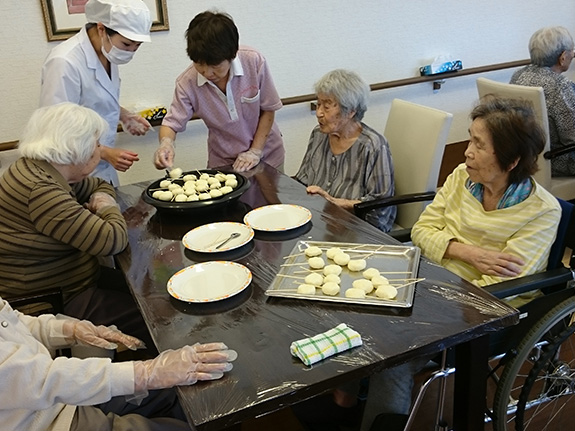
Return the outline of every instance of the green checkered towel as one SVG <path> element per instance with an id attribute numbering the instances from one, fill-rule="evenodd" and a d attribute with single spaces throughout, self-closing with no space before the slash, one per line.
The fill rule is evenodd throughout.
<path id="1" fill-rule="evenodd" d="M 318 335 L 292 342 L 290 349 L 292 355 L 298 357 L 308 366 L 335 354 L 363 344 L 360 334 L 350 328 L 345 324 L 342 323 L 334 328 Z"/>

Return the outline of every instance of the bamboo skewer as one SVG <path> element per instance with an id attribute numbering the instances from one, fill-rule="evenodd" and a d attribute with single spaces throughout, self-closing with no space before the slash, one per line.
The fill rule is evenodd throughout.
<path id="1" fill-rule="evenodd" d="M 291 278 L 300 279 L 300 280 L 305 278 L 306 277 L 294 276 L 283 274 L 276 274 L 281 277 Z"/>

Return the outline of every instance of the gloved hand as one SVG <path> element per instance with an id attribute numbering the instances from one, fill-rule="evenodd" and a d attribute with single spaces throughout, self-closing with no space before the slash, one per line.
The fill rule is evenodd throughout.
<path id="1" fill-rule="evenodd" d="M 100 192 L 94 192 L 90 197 L 89 201 L 83 206 L 93 213 L 97 214 L 107 208 L 114 206 L 119 207 L 119 206 L 115 199 L 110 195 L 106 193 Z"/>
<path id="2" fill-rule="evenodd" d="M 234 367 L 230 362 L 237 358 L 237 352 L 228 349 L 224 343 L 209 343 L 207 344 L 196 344 L 192 346 L 185 346 L 176 350 L 168 350 L 161 352 L 159 356 L 151 360 L 134 362 L 135 384 L 135 392 L 140 393 L 147 390 L 160 389 L 193 384 L 200 380 L 212 380 L 221 378 L 225 372 L 229 371 Z"/>
<path id="3" fill-rule="evenodd" d="M 138 114 L 127 111 L 122 111 L 120 118 L 122 125 L 123 129 L 127 131 L 132 135 L 145 135 L 151 127 L 150 123 L 144 118 Z"/>
<path id="4" fill-rule="evenodd" d="M 247 151 L 239 154 L 233 164 L 233 169 L 238 172 L 246 171 L 256 166 L 260 161 L 262 154 L 262 150 L 250 149 Z"/>
<path id="5" fill-rule="evenodd" d="M 99 347 L 105 349 L 113 350 L 118 347 L 118 343 L 123 345 L 132 350 L 140 348 L 145 348 L 145 344 L 140 340 L 134 337 L 124 334 L 114 326 L 107 327 L 102 325 L 96 326 L 89 321 L 66 317 L 62 329 L 63 334 L 67 341 L 71 343 L 75 342 L 80 345 Z"/>
<path id="6" fill-rule="evenodd" d="M 174 140 L 169 137 L 162 137 L 159 148 L 155 151 L 154 158 L 154 164 L 157 169 L 171 168 L 173 166 L 173 162 L 175 155 L 175 151 Z"/>

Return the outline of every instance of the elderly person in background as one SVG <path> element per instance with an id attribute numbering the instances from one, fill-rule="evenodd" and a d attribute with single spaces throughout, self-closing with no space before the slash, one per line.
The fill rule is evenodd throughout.
<path id="1" fill-rule="evenodd" d="M 567 71 L 575 55 L 575 46 L 572 37 L 564 27 L 550 27 L 537 30 L 532 36 L 529 42 L 531 64 L 513 74 L 510 82 L 514 84 L 539 87 L 543 87 L 546 103 L 549 123 L 550 145 L 552 150 L 575 144 L 575 83 L 566 78 L 562 73 Z M 570 176 L 575 175 L 575 149 L 574 151 L 552 159 L 552 176 Z"/>
<path id="2" fill-rule="evenodd" d="M 102 179 L 89 176 L 100 160 L 100 139 L 108 130 L 107 123 L 93 110 L 68 102 L 37 109 L 30 118 L 19 145 L 21 157 L 5 171 L 0 182 L 0 211 L 3 215 L 0 219 L 0 294 L 7 300 L 9 296 L 24 294 L 31 289 L 60 287 L 64 295 L 66 313 L 77 318 L 87 318 L 98 324 L 116 324 L 124 331 L 137 335 L 152 346 L 146 327 L 120 271 L 100 266 L 98 257 L 112 256 L 124 250 L 128 243 L 127 226 L 115 198 L 114 188 Z"/>
<path id="3" fill-rule="evenodd" d="M 470 141 L 465 153 L 466 162 L 456 168 L 439 191 L 432 203 L 428 205 L 412 229 L 412 241 L 422 250 L 422 254 L 477 286 L 483 286 L 545 270 L 551 246 L 554 241 L 562 212 L 558 200 L 531 178 L 537 169 L 537 159 L 545 144 L 545 136 L 531 107 L 522 101 L 487 97 L 471 112 Z M 377 419 L 372 430 L 380 430 L 387 419 L 409 414 L 414 375 L 425 365 L 425 360 L 410 362 L 372 376 L 361 430 L 368 430 L 378 412 L 384 412 L 383 416 Z M 518 306 L 534 297 L 527 295 L 511 300 L 511 305 Z"/>
<path id="4" fill-rule="evenodd" d="M 2 382 L 0 418 L 2 429 L 17 431 L 77 431 L 96 430 L 123 431 L 129 430 L 148 431 L 181 431 L 190 430 L 173 390 L 157 390 L 193 384 L 197 381 L 218 379 L 233 368 L 231 362 L 237 358 L 237 353 L 222 343 L 197 344 L 163 352 L 152 360 L 112 363 L 106 358 L 79 359 L 62 357 L 52 358 L 50 350 L 81 344 L 114 350 L 119 343 L 131 349 L 139 347 L 142 342 L 113 328 L 94 325 L 88 321 L 81 321 L 61 315 L 27 316 L 14 310 L 0 297 L 0 319 L 3 323 L 0 329 L 0 378 Z M 138 402 L 128 403 L 126 395 Z"/>
<path id="5" fill-rule="evenodd" d="M 394 195 L 394 181 L 392 159 L 387 141 L 382 135 L 361 121 L 367 109 L 367 103 L 369 96 L 369 86 L 354 72 L 339 69 L 327 73 L 315 85 L 315 92 L 317 96 L 316 116 L 319 124 L 312 131 L 306 153 L 295 178 L 307 187 L 307 193 L 319 195 L 351 212 L 355 204 L 364 201 Z M 369 222 L 384 231 L 390 231 L 396 215 L 395 206 L 371 211 L 366 217 Z"/>

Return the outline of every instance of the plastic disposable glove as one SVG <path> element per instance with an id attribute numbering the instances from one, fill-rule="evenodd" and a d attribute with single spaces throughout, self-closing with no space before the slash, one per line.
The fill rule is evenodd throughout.
<path id="1" fill-rule="evenodd" d="M 246 171 L 256 166 L 260 161 L 262 154 L 262 150 L 252 149 L 247 151 L 239 154 L 233 164 L 233 169 L 238 172 Z"/>
<path id="2" fill-rule="evenodd" d="M 131 350 L 135 350 L 141 348 L 145 348 L 145 344 L 140 340 L 134 337 L 124 334 L 114 326 L 107 327 L 102 325 L 97 326 L 89 321 L 76 319 L 66 316 L 62 329 L 63 334 L 67 341 L 71 343 L 75 342 L 80 345 L 90 346 L 94 346 L 105 349 L 114 350 L 121 344 Z M 58 316 L 59 318 L 64 316 Z"/>
<path id="3" fill-rule="evenodd" d="M 121 114 L 120 120 L 122 124 L 123 129 L 127 131 L 132 135 L 136 135 L 138 136 L 145 135 L 151 127 L 150 123 L 144 118 L 138 114 L 126 111 Z"/>
<path id="4" fill-rule="evenodd" d="M 113 206 L 118 207 L 119 206 L 115 199 L 110 195 L 106 193 L 100 192 L 96 192 L 91 195 L 88 202 L 83 206 L 93 213 L 97 214 L 101 212 L 105 209 Z"/>
<path id="5" fill-rule="evenodd" d="M 169 137 L 162 137 L 159 148 L 155 151 L 154 158 L 154 164 L 157 169 L 172 168 L 175 155 L 175 151 L 174 140 Z"/>
<path id="6" fill-rule="evenodd" d="M 196 344 L 192 346 L 185 346 L 177 350 L 168 350 L 161 352 L 159 356 L 151 360 L 134 362 L 135 384 L 136 394 L 148 390 L 170 388 L 176 386 L 190 385 L 203 380 L 212 380 L 221 378 L 225 372 L 229 371 L 234 367 L 230 362 L 237 358 L 237 352 L 230 350 L 224 343 L 211 343 L 207 344 Z"/>

